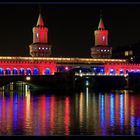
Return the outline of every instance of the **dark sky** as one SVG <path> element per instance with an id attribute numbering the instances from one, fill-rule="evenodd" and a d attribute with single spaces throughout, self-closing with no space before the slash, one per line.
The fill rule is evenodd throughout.
<path id="1" fill-rule="evenodd" d="M 94 30 L 97 29 L 99 21 L 100 9 L 102 9 L 103 19 L 105 26 L 105 28 L 109 30 L 109 44 L 114 50 L 117 46 L 121 46 L 137 42 L 140 40 L 140 4 L 135 5 L 135 4 L 131 5 L 121 4 L 111 4 L 107 5 L 99 4 L 98 5 L 94 4 L 86 5 L 88 4 L 80 5 L 74 4 L 70 5 L 42 4 L 42 13 L 44 21 L 49 30 L 49 41 L 52 46 L 52 56 L 60 56 L 83 57 L 90 57 L 90 49 L 94 44 Z M 32 42 L 32 29 L 36 24 L 38 16 L 39 8 L 38 4 L 0 4 L 0 56 L 29 56 L 29 46 Z"/>

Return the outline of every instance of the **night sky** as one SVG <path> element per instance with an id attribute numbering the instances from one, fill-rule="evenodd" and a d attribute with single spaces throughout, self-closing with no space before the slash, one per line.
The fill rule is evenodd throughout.
<path id="1" fill-rule="evenodd" d="M 61 56 L 66 57 L 64 56 L 77 57 L 90 57 L 90 49 L 94 44 L 94 31 L 98 26 L 100 14 L 100 9 L 102 9 L 103 20 L 105 25 L 105 28 L 109 30 L 109 45 L 114 49 L 120 46 L 126 45 L 140 41 L 140 4 L 138 5 L 115 4 L 105 5 L 101 4 L 81 5 L 73 4 L 71 5 L 41 4 L 41 8 L 44 21 L 49 30 L 49 43 L 52 44 L 52 56 Z M 30 4 L 25 4 L 0 4 L 0 56 L 29 56 L 29 46 L 32 42 L 32 28 L 36 25 L 38 17 L 39 11 L 38 4 Z"/>

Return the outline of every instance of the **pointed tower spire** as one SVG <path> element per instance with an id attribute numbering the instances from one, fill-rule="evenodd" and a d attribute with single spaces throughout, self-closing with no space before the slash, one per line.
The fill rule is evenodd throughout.
<path id="1" fill-rule="evenodd" d="M 102 18 L 100 18 L 100 23 L 99 21 L 98 29 L 104 30 L 105 29 L 104 24 Z"/>
<path id="2" fill-rule="evenodd" d="M 42 16 L 40 11 L 37 23 L 36 27 L 37 26 L 44 26 L 44 22 Z"/>
<path id="3" fill-rule="evenodd" d="M 98 29 L 103 30 L 105 29 L 104 24 L 102 18 L 102 10 L 100 10 L 100 19 L 98 27 Z"/>

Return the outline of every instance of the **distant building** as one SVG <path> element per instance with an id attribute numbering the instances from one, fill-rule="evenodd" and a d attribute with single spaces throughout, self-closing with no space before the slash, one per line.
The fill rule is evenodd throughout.
<path id="1" fill-rule="evenodd" d="M 33 42 L 30 46 L 29 44 L 30 55 L 33 57 L 46 57 L 51 56 L 51 45 L 48 44 L 48 28 L 44 26 L 44 22 L 41 14 L 40 12 L 38 19 L 37 24 L 34 28 L 33 26 Z"/>
<path id="2" fill-rule="evenodd" d="M 128 62 L 135 63 L 140 63 L 140 41 L 138 42 L 133 44 L 122 46 L 120 46 L 113 50 L 113 58 L 116 58 L 119 59 L 117 58 L 122 59 L 127 59 L 130 61 Z"/>
<path id="3" fill-rule="evenodd" d="M 94 47 L 91 48 L 91 57 L 96 58 L 111 58 L 112 56 L 112 48 L 108 46 L 108 30 L 105 30 L 105 29 L 102 18 L 100 18 L 100 21 L 98 26 L 98 30 L 96 30 L 94 31 L 95 39 L 95 43 Z"/>

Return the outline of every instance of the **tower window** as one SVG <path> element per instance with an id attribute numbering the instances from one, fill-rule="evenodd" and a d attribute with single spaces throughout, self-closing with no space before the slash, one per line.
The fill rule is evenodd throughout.
<path id="1" fill-rule="evenodd" d="M 133 55 L 133 51 L 131 49 L 129 52 L 129 55 Z"/>
<path id="2" fill-rule="evenodd" d="M 128 56 L 129 55 L 128 51 L 125 51 L 125 56 Z"/>
<path id="3" fill-rule="evenodd" d="M 102 37 L 104 42 L 105 39 L 105 36 Z"/>
<path id="4" fill-rule="evenodd" d="M 39 35 L 37 32 L 36 35 L 37 39 Z"/>

